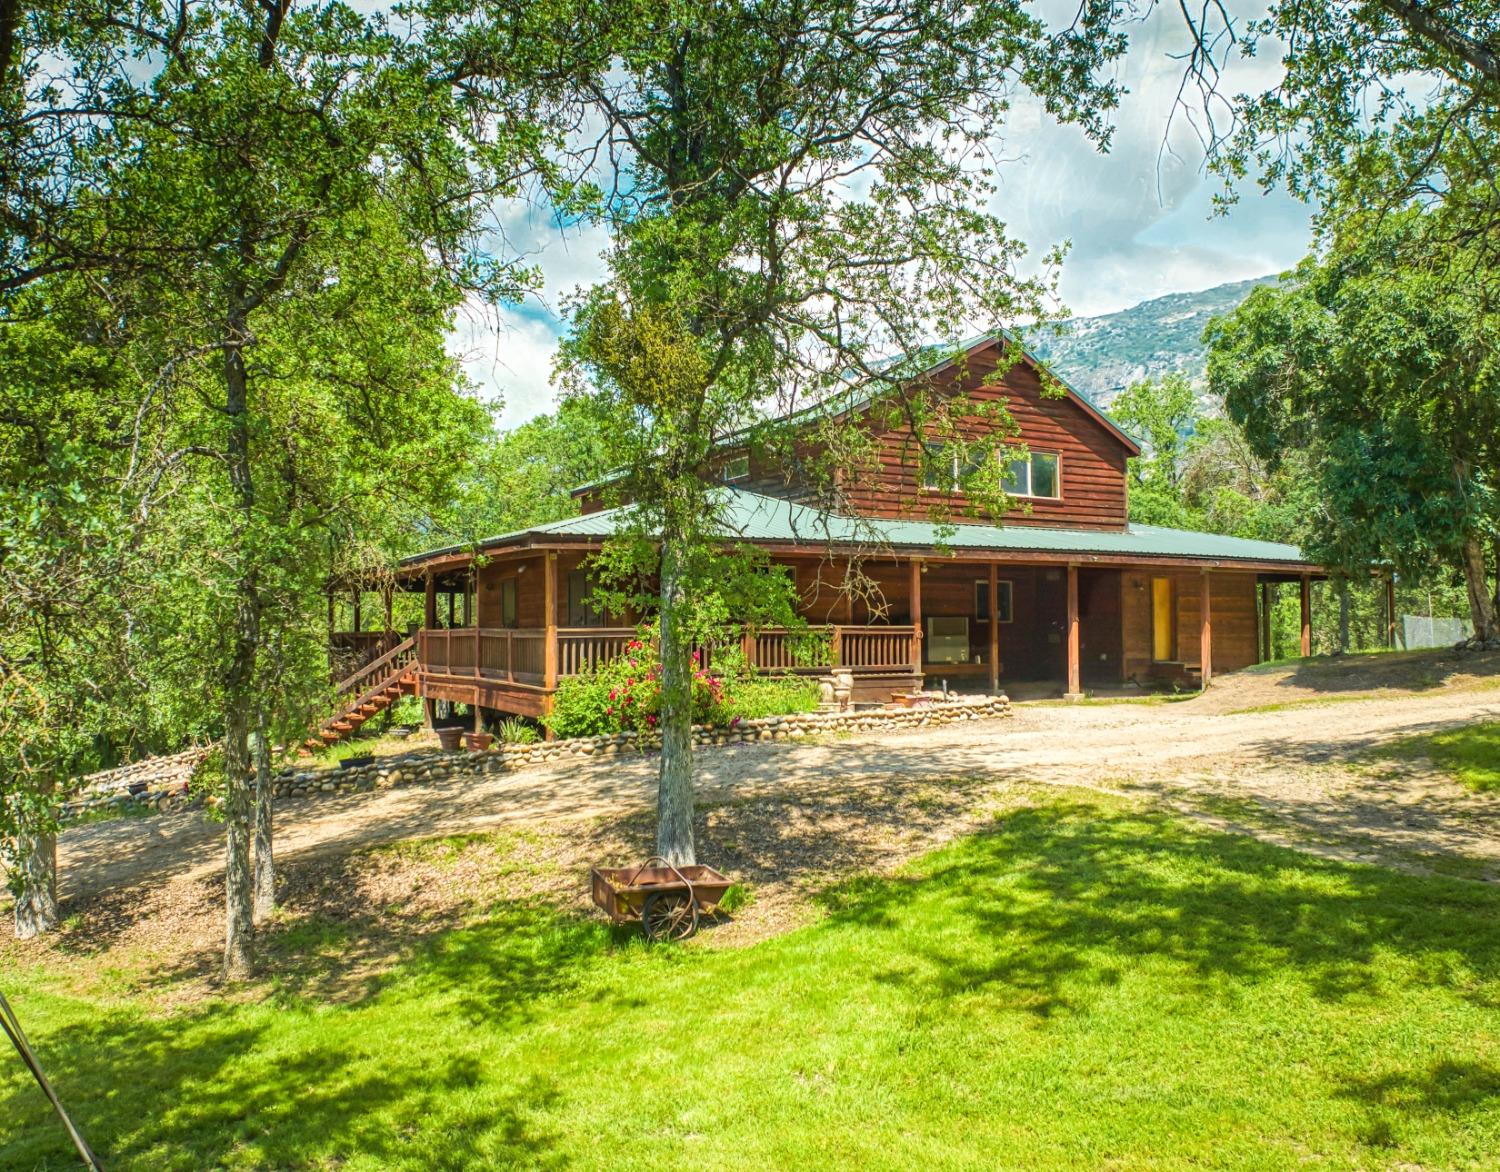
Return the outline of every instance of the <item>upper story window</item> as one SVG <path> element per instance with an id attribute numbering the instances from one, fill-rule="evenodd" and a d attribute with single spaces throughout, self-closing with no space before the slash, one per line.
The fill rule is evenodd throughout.
<path id="1" fill-rule="evenodd" d="M 507 628 L 515 628 L 518 624 L 518 583 L 516 578 L 512 577 L 501 582 L 499 587 L 500 593 L 500 626 Z"/>
<path id="2" fill-rule="evenodd" d="M 982 457 L 971 457 L 965 461 L 945 444 L 936 442 L 923 442 L 922 484 L 924 488 L 931 491 L 961 492 L 964 480 L 979 469 Z"/>
<path id="3" fill-rule="evenodd" d="M 1006 492 L 1013 496 L 1056 499 L 1060 497 L 1059 455 L 1055 453 L 1032 452 L 1027 456 L 1008 461 L 1003 483 Z"/>
<path id="4" fill-rule="evenodd" d="M 750 474 L 750 464 L 748 455 L 742 455 L 731 458 L 723 467 L 723 481 L 730 482 L 749 479 Z"/>

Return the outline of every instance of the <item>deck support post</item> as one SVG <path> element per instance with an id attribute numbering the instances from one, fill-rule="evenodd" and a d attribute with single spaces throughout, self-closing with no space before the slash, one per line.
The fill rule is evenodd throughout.
<path id="1" fill-rule="evenodd" d="M 362 630 L 361 617 L 361 592 L 357 587 L 352 589 L 352 628 L 356 633 Z"/>
<path id="2" fill-rule="evenodd" d="M 912 672 L 916 678 L 916 688 L 920 690 L 923 683 L 923 625 L 921 599 L 921 582 L 923 563 L 920 558 L 912 558 L 910 565 L 910 604 L 911 620 L 913 631 L 911 649 Z"/>
<path id="3" fill-rule="evenodd" d="M 1212 682 L 1212 628 L 1211 605 L 1211 585 L 1210 570 L 1204 569 L 1201 574 L 1200 585 L 1200 665 L 1201 687 L 1206 690 Z"/>
<path id="4" fill-rule="evenodd" d="M 555 552 L 547 552 L 543 559 L 544 622 L 545 626 L 543 686 L 546 691 L 544 706 L 550 712 L 557 684 L 558 664 L 557 597 L 557 556 Z M 546 741 L 554 740 L 555 734 L 548 726 L 544 734 Z"/>
<path id="5" fill-rule="evenodd" d="M 447 626 L 451 631 L 455 626 L 455 593 L 451 588 L 447 592 Z"/>
<path id="6" fill-rule="evenodd" d="M 1000 672 L 999 653 L 998 566 L 992 561 L 988 568 L 988 625 L 989 643 L 988 647 L 989 691 L 993 695 L 998 693 Z"/>
<path id="7" fill-rule="evenodd" d="M 1397 622 L 1394 577 L 1393 573 L 1387 573 L 1384 577 L 1384 594 L 1386 623 L 1385 644 L 1388 649 L 1394 649 L 1397 645 L 1396 633 L 1397 629 Z"/>
<path id="8" fill-rule="evenodd" d="M 1300 655 L 1304 658 L 1311 656 L 1311 581 L 1309 575 L 1303 574 L 1300 580 Z"/>
<path id="9" fill-rule="evenodd" d="M 1272 629 L 1273 589 L 1271 582 L 1263 581 L 1260 585 L 1261 607 L 1261 662 L 1269 662 L 1272 658 Z"/>
<path id="10" fill-rule="evenodd" d="M 435 629 L 437 617 L 435 581 L 429 570 L 425 578 L 424 589 L 424 629 Z"/>
<path id="11" fill-rule="evenodd" d="M 1081 700 L 1083 696 L 1081 685 L 1081 639 L 1078 584 L 1078 566 L 1070 564 L 1067 568 L 1066 587 L 1066 629 L 1067 683 L 1064 698 L 1070 700 Z"/>
<path id="12" fill-rule="evenodd" d="M 387 637 L 393 633 L 393 601 L 394 587 L 388 582 L 382 589 L 383 603 L 383 632 Z"/>

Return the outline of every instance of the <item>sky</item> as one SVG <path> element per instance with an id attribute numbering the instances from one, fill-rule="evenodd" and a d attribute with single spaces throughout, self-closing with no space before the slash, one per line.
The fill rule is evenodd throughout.
<path id="1" fill-rule="evenodd" d="M 1183 65 L 1169 55 L 1181 48 L 1183 36 L 1176 12 L 1164 6 L 1134 32 L 1130 50 L 1117 73 L 1127 90 L 1114 117 L 1115 135 L 1108 154 L 1100 154 L 1076 128 L 1056 125 L 1035 101 L 1018 101 L 996 139 L 1002 162 L 993 209 L 1037 257 L 1062 240 L 1071 242 L 1059 285 L 1066 308 L 1079 317 L 1112 312 L 1167 293 L 1191 291 L 1285 270 L 1307 253 L 1311 210 L 1283 193 L 1264 195 L 1254 184 L 1240 188 L 1240 200 L 1226 216 L 1213 215 L 1212 199 L 1222 182 L 1205 171 L 1199 141 L 1181 112 L 1171 117 Z M 523 306 L 463 312 L 450 344 L 484 399 L 502 404 L 501 425 L 514 426 L 555 406 L 550 370 L 562 324 L 560 313 L 566 294 L 601 277 L 607 236 L 597 227 L 558 228 L 545 212 L 517 203 L 497 208 L 503 238 L 541 268 L 545 287 Z M 1227 91 L 1259 90 L 1274 73 L 1277 55 L 1265 46 L 1254 60 L 1232 62 L 1225 79 Z"/>

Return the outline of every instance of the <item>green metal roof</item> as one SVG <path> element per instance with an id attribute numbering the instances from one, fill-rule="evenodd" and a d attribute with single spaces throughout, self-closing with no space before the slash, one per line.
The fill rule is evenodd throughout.
<path id="1" fill-rule="evenodd" d="M 1295 545 L 1134 524 L 1121 531 L 1111 531 L 961 522 L 942 527 L 929 522 L 845 517 L 725 485 L 716 490 L 723 495 L 722 536 L 727 540 L 805 545 L 812 549 L 829 545 L 887 547 L 905 550 L 946 549 L 1049 554 L 1075 554 L 1085 557 L 1155 558 L 1278 563 L 1301 567 L 1308 564 Z M 603 539 L 613 535 L 635 506 L 625 505 L 494 537 L 478 543 L 479 550 L 529 544 L 550 538 Z M 454 546 L 404 559 L 403 565 L 415 564 L 431 558 L 464 551 L 473 547 Z"/>

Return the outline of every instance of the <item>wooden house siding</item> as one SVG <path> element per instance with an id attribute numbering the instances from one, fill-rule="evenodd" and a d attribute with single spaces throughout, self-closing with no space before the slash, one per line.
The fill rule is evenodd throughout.
<path id="1" fill-rule="evenodd" d="M 1146 678 L 1158 670 L 1153 658 L 1151 579 L 1171 578 L 1175 592 L 1175 662 L 1196 668 L 1200 663 L 1202 570 L 1163 570 L 1124 573 L 1122 594 L 1125 678 Z M 1207 577 L 1210 584 L 1210 616 L 1212 628 L 1212 666 L 1215 673 L 1236 670 L 1259 662 L 1256 575 L 1248 572 L 1211 571 Z"/>
<path id="2" fill-rule="evenodd" d="M 1127 522 L 1126 465 L 1129 453 L 1120 440 L 1073 399 L 1044 396 L 1038 374 L 1027 364 L 1016 364 L 1000 379 L 968 390 L 969 397 L 977 402 L 1003 401 L 1020 432 L 1015 439 L 1037 452 L 1058 454 L 1061 489 L 1059 498 L 1018 498 L 1003 518 L 1004 524 L 1121 530 Z M 887 430 L 879 434 L 880 469 L 872 479 L 847 491 L 848 506 L 857 514 L 894 519 L 921 514 L 938 505 L 962 517 L 969 502 L 962 494 L 933 491 L 922 486 L 921 444 L 908 428 Z M 981 435 L 990 422 L 971 415 L 957 424 L 969 435 Z"/>

